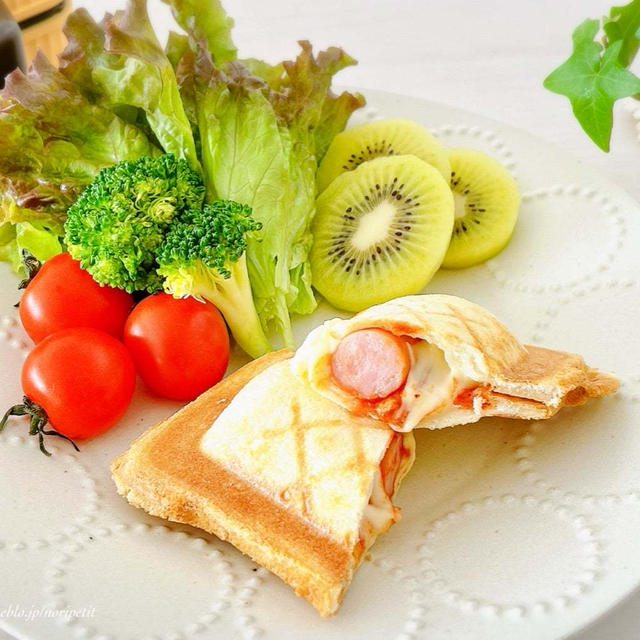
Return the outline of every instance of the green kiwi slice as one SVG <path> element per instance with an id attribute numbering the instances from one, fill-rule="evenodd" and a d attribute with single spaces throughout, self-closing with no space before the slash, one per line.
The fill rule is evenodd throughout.
<path id="1" fill-rule="evenodd" d="M 402 119 L 387 119 L 349 128 L 335 137 L 320 164 L 317 175 L 317 185 L 319 194 L 341 173 L 355 169 L 361 164 L 376 157 L 411 154 L 434 166 L 448 182 L 450 174 L 450 169 L 446 151 L 439 142 L 426 128 L 415 122 Z"/>
<path id="2" fill-rule="evenodd" d="M 454 205 L 451 191 L 447 183 L 436 169 L 411 154 L 374 159 L 336 177 L 317 199 L 312 231 L 314 238 L 310 258 L 314 287 L 335 307 L 351 311 L 359 311 L 371 305 L 399 296 L 416 293 L 424 288 L 439 267 L 447 249 L 451 235 Z"/>
<path id="3" fill-rule="evenodd" d="M 455 202 L 455 219 L 450 245 L 442 264 L 444 268 L 454 269 L 467 267 L 481 263 L 492 257 L 502 250 L 511 238 L 517 219 L 520 197 L 518 189 L 514 179 L 500 163 L 480 151 L 468 149 L 450 149 L 449 158 L 451 166 L 451 186 Z"/>

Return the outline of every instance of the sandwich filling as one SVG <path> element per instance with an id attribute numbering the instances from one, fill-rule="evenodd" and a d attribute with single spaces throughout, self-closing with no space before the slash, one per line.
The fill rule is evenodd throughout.
<path id="1" fill-rule="evenodd" d="M 422 340 L 406 336 L 396 336 L 383 329 L 374 328 L 359 330 L 345 336 L 332 354 L 330 362 L 332 379 L 337 386 L 357 399 L 356 413 L 373 414 L 403 433 L 412 430 L 428 415 L 452 405 L 473 409 L 474 398 L 472 394 L 480 385 L 453 371 L 447 362 L 443 351 L 434 345 Z"/>
<path id="2" fill-rule="evenodd" d="M 395 433 L 388 446 L 373 479 L 371 492 L 368 503 L 365 507 L 359 529 L 361 543 L 360 547 L 363 552 L 370 547 L 378 536 L 385 532 L 400 516 L 400 510 L 392 504 L 392 498 L 402 479 L 407 473 L 413 462 L 415 454 L 413 438 L 407 438 L 405 434 Z"/>

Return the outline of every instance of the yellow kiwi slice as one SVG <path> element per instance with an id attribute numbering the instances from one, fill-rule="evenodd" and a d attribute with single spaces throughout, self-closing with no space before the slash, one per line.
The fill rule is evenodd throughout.
<path id="1" fill-rule="evenodd" d="M 317 175 L 317 185 L 319 194 L 340 174 L 354 169 L 364 162 L 378 157 L 409 154 L 414 155 L 436 168 L 448 182 L 450 170 L 446 151 L 439 142 L 426 128 L 415 122 L 402 119 L 386 119 L 349 128 L 336 136 L 333 140 L 320 164 Z"/>
<path id="2" fill-rule="evenodd" d="M 451 149 L 448 154 L 451 167 L 451 186 L 455 202 L 455 220 L 450 244 L 442 264 L 444 268 L 455 269 L 467 267 L 481 263 L 492 257 L 502 250 L 511 238 L 517 219 L 520 200 L 519 191 L 514 179 L 500 163 L 480 151 L 467 149 Z"/>
<path id="3" fill-rule="evenodd" d="M 411 154 L 373 159 L 336 177 L 317 199 L 315 216 L 312 226 L 314 241 L 310 254 L 313 285 L 331 304 L 341 309 L 357 311 L 395 297 L 419 292 L 429 281 L 439 267 L 449 244 L 453 222 L 453 196 L 448 184 L 435 168 Z"/>

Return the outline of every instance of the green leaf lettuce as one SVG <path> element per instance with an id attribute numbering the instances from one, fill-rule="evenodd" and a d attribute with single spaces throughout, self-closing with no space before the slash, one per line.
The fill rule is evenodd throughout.
<path id="1" fill-rule="evenodd" d="M 15 241 L 15 248 L 26 247 L 41 260 L 63 249 L 59 239 L 66 211 L 86 185 L 102 169 L 120 160 L 155 154 L 157 150 L 139 129 L 125 122 L 108 109 L 92 104 L 77 90 L 76 86 L 55 69 L 42 55 L 38 53 L 27 75 L 17 71 L 9 75 L 0 97 L 0 223 L 4 227 L 3 258 L 19 265 L 19 256 L 10 255 L 9 243 Z"/>
<path id="2" fill-rule="evenodd" d="M 287 347 L 293 343 L 289 313 L 310 313 L 315 307 L 308 256 L 312 240 L 309 228 L 315 209 L 315 178 L 318 154 L 324 152 L 326 139 L 334 127 L 343 127 L 348 115 L 363 102 L 361 97 L 335 98 L 329 90 L 332 77 L 336 72 L 354 61 L 338 49 L 331 49 L 314 57 L 310 45 L 304 41 L 300 54 L 295 61 L 283 63 L 281 77 L 271 74 L 270 83 L 253 74 L 240 61 L 231 61 L 222 68 L 215 65 L 206 50 L 199 49 L 193 72 L 198 123 L 202 147 L 202 159 L 208 199 L 220 198 L 248 204 L 263 228 L 248 241 L 247 264 L 257 309 L 264 327 L 278 332 Z M 338 119 L 334 125 L 325 121 L 333 117 Z"/>
<path id="3" fill-rule="evenodd" d="M 108 15 L 98 26 L 84 9 L 70 14 L 64 30 L 70 43 L 60 57 L 62 72 L 80 87 L 88 98 L 103 105 L 136 124 L 140 124 L 140 111 L 144 113 L 149 128 L 165 152 L 187 160 L 193 169 L 200 170 L 193 134 L 181 98 L 175 74 L 171 63 L 161 46 L 150 23 L 144 0 L 129 0 L 125 10 Z"/>
<path id="4" fill-rule="evenodd" d="M 190 32 L 197 41 L 204 41 L 210 54 L 217 64 L 221 64 L 225 62 L 236 58 L 237 50 L 231 36 L 231 30 L 233 26 L 233 20 L 226 13 L 219 0 L 162 0 L 170 6 L 177 23 L 186 31 Z"/>

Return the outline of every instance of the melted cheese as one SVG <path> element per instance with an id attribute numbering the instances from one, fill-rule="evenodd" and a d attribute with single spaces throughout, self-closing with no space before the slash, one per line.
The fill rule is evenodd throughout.
<path id="1" fill-rule="evenodd" d="M 451 401 L 456 385 L 456 380 L 452 371 L 446 361 L 442 350 L 422 340 L 409 346 L 411 361 L 410 371 L 402 393 L 402 404 L 401 413 L 403 417 L 400 431 L 407 432 L 415 428 L 424 417 Z"/>
<path id="2" fill-rule="evenodd" d="M 368 504 L 365 506 L 359 530 L 360 536 L 364 543 L 365 549 L 371 545 L 377 536 L 386 531 L 389 527 L 397 518 L 397 511 L 394 507 L 390 499 L 385 492 L 383 486 L 383 481 L 379 470 L 373 480 L 371 493 Z"/>
<path id="3" fill-rule="evenodd" d="M 391 497 L 385 491 L 385 480 L 380 470 L 383 465 L 382 460 L 380 466 L 373 479 L 371 492 L 368 503 L 365 507 L 359 529 L 360 537 L 364 544 L 365 549 L 369 548 L 378 536 L 385 532 L 391 525 L 399 519 L 400 511 L 392 505 Z M 400 453 L 395 474 L 394 492 L 397 487 L 412 465 L 415 457 L 415 444 L 412 436 L 402 436 Z"/>

